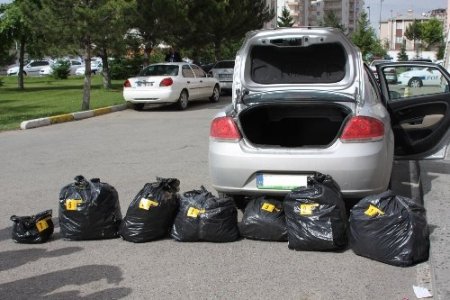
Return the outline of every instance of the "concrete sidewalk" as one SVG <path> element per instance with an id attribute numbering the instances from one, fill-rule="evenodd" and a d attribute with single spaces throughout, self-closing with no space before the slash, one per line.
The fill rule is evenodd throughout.
<path id="1" fill-rule="evenodd" d="M 50 125 L 65 122 L 84 119 L 105 114 L 118 111 L 127 109 L 127 104 L 118 105 L 101 108 L 85 111 L 70 113 L 42 118 L 24 121 L 20 124 L 20 129 L 28 129 Z"/>
<path id="2" fill-rule="evenodd" d="M 420 180 L 422 189 L 424 205 L 427 211 L 427 218 L 431 234 L 430 238 L 431 244 L 429 263 L 431 267 L 432 285 L 432 289 L 433 299 L 444 300 L 450 299 L 450 217 L 450 151 L 448 151 L 445 160 L 425 160 L 419 162 L 420 172 Z"/>

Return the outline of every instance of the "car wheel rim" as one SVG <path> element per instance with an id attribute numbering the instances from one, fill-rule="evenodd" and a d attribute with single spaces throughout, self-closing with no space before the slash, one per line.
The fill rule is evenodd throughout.
<path id="1" fill-rule="evenodd" d="M 183 91 L 180 97 L 180 106 L 183 110 L 184 109 L 186 108 L 188 103 L 188 99 L 186 93 L 184 92 Z"/>
<path id="2" fill-rule="evenodd" d="M 217 87 L 215 87 L 213 93 L 213 98 L 216 103 L 219 99 L 219 91 Z"/>
<path id="3" fill-rule="evenodd" d="M 420 82 L 416 80 L 413 80 L 411 83 L 411 87 L 420 87 Z"/>

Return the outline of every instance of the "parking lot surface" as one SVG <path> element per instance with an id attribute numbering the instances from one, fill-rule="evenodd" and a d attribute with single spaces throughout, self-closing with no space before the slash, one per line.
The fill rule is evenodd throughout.
<path id="1" fill-rule="evenodd" d="M 2 299 L 28 299 L 32 298 L 61 299 L 236 299 L 271 299 L 278 296 L 287 299 L 415 299 L 412 286 L 421 282 L 428 267 L 428 263 L 406 268 L 394 267 L 355 255 L 350 249 L 339 252 L 310 252 L 288 250 L 287 243 L 243 240 L 231 243 L 182 243 L 169 239 L 139 244 L 130 243 L 119 239 L 88 241 L 67 241 L 62 239 L 57 226 L 52 241 L 39 245 L 16 244 L 10 239 L 11 215 L 30 215 L 46 209 L 52 209 L 55 222 L 58 215 L 58 195 L 61 188 L 72 181 L 75 176 L 81 174 L 88 178 L 98 177 L 118 189 L 123 216 L 132 199 L 145 183 L 154 181 L 156 177 L 177 177 L 181 182 L 181 192 L 197 189 L 202 185 L 213 192 L 209 179 L 207 158 L 209 123 L 215 113 L 229 102 L 229 97 L 222 97 L 218 104 L 202 103 L 194 104 L 185 111 L 177 111 L 166 107 L 139 111 L 127 110 L 94 118 L 22 131 L 0 132 L 0 141 L 2 152 L 0 185 L 2 189 L 0 220 L 0 293 Z"/>

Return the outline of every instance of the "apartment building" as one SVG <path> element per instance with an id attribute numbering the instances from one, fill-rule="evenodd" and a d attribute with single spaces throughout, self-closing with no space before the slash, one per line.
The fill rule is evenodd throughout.
<path id="1" fill-rule="evenodd" d="M 289 11 L 294 20 L 294 26 L 319 26 L 323 24 L 324 17 L 329 13 L 333 13 L 337 17 L 341 24 L 351 32 L 355 30 L 359 16 L 363 9 L 364 5 L 364 0 L 278 0 L 276 5 L 277 11 L 277 17 L 281 16 L 281 12 L 285 6 Z"/>
<path id="2" fill-rule="evenodd" d="M 380 40 L 388 45 L 388 50 L 399 50 L 404 44 L 407 51 L 414 51 L 418 46 L 418 41 L 415 46 L 414 41 L 408 40 L 404 35 L 405 32 L 409 25 L 413 23 L 415 20 L 423 22 L 432 18 L 436 18 L 440 20 L 445 24 L 447 23 L 447 14 L 446 9 L 436 9 L 420 15 L 415 14 L 413 10 L 408 10 L 406 14 L 400 14 L 387 20 L 381 22 L 380 31 Z"/>

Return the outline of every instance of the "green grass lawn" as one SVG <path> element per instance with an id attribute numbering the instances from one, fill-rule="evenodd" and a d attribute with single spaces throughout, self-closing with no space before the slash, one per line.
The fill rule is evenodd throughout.
<path id="1" fill-rule="evenodd" d="M 50 77 L 25 77 L 24 82 L 24 90 L 18 90 L 18 77 L 8 77 L 4 76 L 0 78 L 3 83 L 0 87 L 0 131 L 20 128 L 20 124 L 22 121 L 80 111 L 82 103 L 83 81 L 84 77 L 71 77 L 66 80 L 57 80 Z M 100 75 L 92 75 L 90 107 L 92 109 L 125 103 L 122 96 L 122 86 L 123 80 L 112 81 L 113 87 L 110 91 L 102 88 L 102 79 Z"/>

